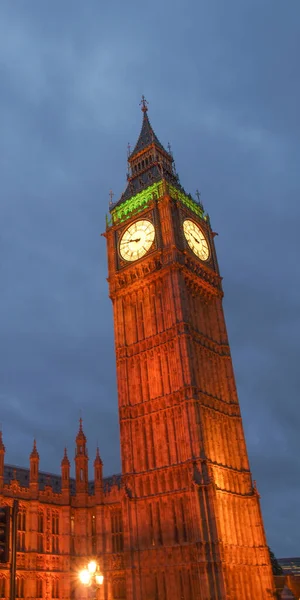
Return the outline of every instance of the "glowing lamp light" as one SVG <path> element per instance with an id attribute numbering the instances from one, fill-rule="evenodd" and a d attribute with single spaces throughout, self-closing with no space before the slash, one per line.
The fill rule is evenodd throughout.
<path id="1" fill-rule="evenodd" d="M 79 578 L 82 584 L 87 585 L 90 583 L 90 573 L 88 569 L 83 569 L 79 574 Z"/>
<path id="2" fill-rule="evenodd" d="M 96 573 L 97 565 L 95 561 L 91 561 L 88 565 L 88 572 L 92 574 Z"/>
<path id="3" fill-rule="evenodd" d="M 103 583 L 103 579 L 104 579 L 103 575 L 96 575 L 95 577 L 97 585 L 102 585 Z"/>

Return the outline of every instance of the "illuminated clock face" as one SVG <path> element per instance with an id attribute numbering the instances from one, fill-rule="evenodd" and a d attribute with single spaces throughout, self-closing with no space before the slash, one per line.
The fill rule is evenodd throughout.
<path id="1" fill-rule="evenodd" d="M 194 222 L 188 219 L 183 222 L 183 229 L 185 237 L 189 246 L 196 256 L 203 261 L 207 261 L 210 254 L 209 247 L 208 243 L 204 234 L 198 225 Z"/>
<path id="2" fill-rule="evenodd" d="M 155 237 L 155 230 L 153 224 L 147 220 L 140 220 L 135 222 L 126 229 L 121 238 L 119 246 L 119 253 L 122 258 L 127 261 L 134 261 L 144 256 L 148 252 L 152 245 Z"/>

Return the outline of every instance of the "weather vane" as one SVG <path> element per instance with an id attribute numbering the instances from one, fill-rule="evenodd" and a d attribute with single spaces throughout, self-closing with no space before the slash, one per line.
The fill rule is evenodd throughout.
<path id="1" fill-rule="evenodd" d="M 141 98 L 140 106 L 142 106 L 142 112 L 147 112 L 148 108 L 148 104 L 147 100 L 146 100 L 144 95 L 142 95 L 142 100 Z"/>

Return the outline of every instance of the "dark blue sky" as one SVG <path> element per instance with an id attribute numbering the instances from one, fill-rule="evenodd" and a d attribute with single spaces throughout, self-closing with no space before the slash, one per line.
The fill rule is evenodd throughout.
<path id="1" fill-rule="evenodd" d="M 252 470 L 260 491 L 268 541 L 278 556 L 299 555 L 300 521 L 299 387 L 300 279 L 298 264 L 300 246 L 299 119 L 300 94 L 299 71 L 299 0 L 171 0 L 144 2 L 116 0 L 109 2 L 71 0 L 44 2 L 40 0 L 0 0 L 0 156 L 1 216 L 0 257 L 1 302 L 0 395 L 1 417 L 7 462 L 27 466 L 33 438 L 37 438 L 41 469 L 58 472 L 65 444 L 72 460 L 80 410 L 92 459 L 98 441 L 106 475 L 119 471 L 119 445 L 112 314 L 108 296 L 105 240 L 99 236 L 104 230 L 110 187 L 118 198 L 125 187 L 127 143 L 135 144 L 143 118 L 138 105 L 143 93 L 149 102 L 149 117 L 161 142 L 171 143 L 182 185 L 193 194 L 198 187 L 214 228 L 219 234 L 216 243 L 224 283 L 226 316 Z"/>

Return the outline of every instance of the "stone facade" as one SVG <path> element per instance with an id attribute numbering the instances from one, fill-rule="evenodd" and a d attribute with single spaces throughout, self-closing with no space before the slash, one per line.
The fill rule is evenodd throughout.
<path id="1" fill-rule="evenodd" d="M 82 598 L 85 592 L 78 584 L 76 572 L 87 556 L 97 556 L 106 581 L 98 597 L 107 600 L 244 600 L 273 598 L 275 590 L 257 490 L 251 476 L 222 305 L 223 293 L 210 221 L 201 204 L 184 191 L 175 170 L 172 154 L 163 148 L 152 129 L 143 99 L 143 126 L 136 146 L 129 158 L 128 186 L 118 202 L 111 207 L 106 230 L 110 296 L 113 304 L 121 444 L 122 475 L 110 480 L 102 480 L 102 464 L 98 452 L 94 465 L 94 482 L 88 482 L 86 441 L 81 422 L 76 441 L 76 479 L 71 481 L 68 457 L 63 457 L 61 478 L 39 474 L 37 449 L 34 444 L 26 485 L 21 470 L 2 470 L 1 504 L 10 503 L 15 496 L 20 499 L 18 570 L 19 598 Z M 122 256 L 121 245 L 129 225 L 137 226 L 142 221 L 156 232 L 150 248 L 142 247 L 136 260 Z M 189 245 L 183 231 L 185 220 L 195 224 L 209 248 L 209 257 L 202 261 L 197 254 L 198 239 Z M 141 235 L 128 241 L 133 256 Z"/>
<path id="2" fill-rule="evenodd" d="M 66 451 L 61 463 L 61 476 L 39 472 L 39 456 L 35 442 L 30 458 L 30 469 L 20 468 L 4 464 L 5 449 L 1 435 L 0 450 L 0 506 L 12 506 L 13 500 L 18 498 L 19 504 L 17 534 L 17 570 L 16 597 L 27 599 L 52 599 L 88 598 L 88 593 L 78 581 L 78 571 L 87 563 L 87 558 L 96 557 L 105 576 L 103 588 L 99 590 L 99 599 L 125 598 L 124 538 L 122 520 L 122 501 L 125 494 L 120 475 L 107 478 L 102 478 L 102 463 L 98 449 L 94 463 L 94 481 L 88 481 L 88 460 L 86 440 L 81 422 L 76 440 L 75 479 L 70 478 L 70 464 Z M 0 566 L 0 598 L 9 599 L 10 581 L 9 564 Z"/>

